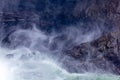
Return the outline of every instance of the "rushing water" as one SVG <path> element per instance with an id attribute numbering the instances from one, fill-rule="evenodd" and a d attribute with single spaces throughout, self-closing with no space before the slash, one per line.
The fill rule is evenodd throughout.
<path id="1" fill-rule="evenodd" d="M 120 76 L 109 74 L 92 73 L 83 73 L 79 74 L 75 73 L 70 73 L 65 70 L 58 65 L 53 59 L 50 59 L 46 56 L 41 54 L 44 54 L 36 51 L 36 52 L 33 53 L 36 53 L 35 55 L 31 54 L 34 52 L 33 51 L 27 48 L 23 47 L 20 48 L 13 50 L 2 48 L 0 48 L 0 70 L 2 70 L 2 72 L 0 72 L 0 80 L 120 80 Z"/>
<path id="2" fill-rule="evenodd" d="M 0 49 L 0 80 L 120 80 L 120 76 L 114 75 L 115 74 L 106 73 L 102 74 L 98 72 L 94 73 L 90 72 L 82 73 L 71 73 L 67 72 L 64 68 L 61 68 L 57 61 L 50 57 L 46 54 L 50 52 L 48 51 L 43 50 L 42 44 L 42 40 L 46 39 L 46 36 L 41 33 L 40 31 L 30 30 L 18 30 L 18 31 L 12 34 L 11 35 L 9 38 L 10 39 L 12 43 L 11 45 L 18 45 L 18 43 L 21 43 L 21 46 L 17 46 L 16 48 L 5 47 L 1 46 Z M 38 42 L 40 38 L 39 47 L 37 42 L 37 40 Z M 40 48 L 42 49 L 40 49 L 36 48 L 35 45 Z M 25 43 L 22 37 L 24 37 L 24 38 L 26 42 Z M 25 37 L 26 34 L 26 39 Z M 30 40 L 31 42 L 28 41 Z"/>

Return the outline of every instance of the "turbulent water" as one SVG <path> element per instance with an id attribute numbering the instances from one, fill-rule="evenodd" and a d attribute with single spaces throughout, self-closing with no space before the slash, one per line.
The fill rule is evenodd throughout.
<path id="1" fill-rule="evenodd" d="M 42 55 L 42 53 L 38 52 L 36 52 L 36 56 L 31 54 L 33 53 L 33 51 L 27 48 L 21 47 L 23 48 L 19 48 L 15 50 L 11 50 L 3 48 L 0 48 L 0 54 L 1 52 L 0 59 L 0 67 L 2 71 L 1 73 L 0 71 L 0 80 L 120 80 L 120 76 L 109 74 L 92 73 L 87 73 L 87 72 L 82 74 L 72 73 L 70 73 L 60 67 L 59 66 L 53 59 L 50 59 L 46 56 Z M 14 57 L 13 55 L 14 53 Z M 4 70 L 3 68 L 4 66 Z M 2 74 L 2 78 L 1 76 Z"/>
<path id="2" fill-rule="evenodd" d="M 40 43 L 41 41 L 42 43 L 42 40 L 46 39 L 46 36 L 41 33 L 42 32 L 31 30 L 18 30 L 18 31 L 12 34 L 11 35 L 9 38 L 11 41 L 12 42 L 11 47 L 7 48 L 9 47 L 1 46 L 0 49 L 0 80 L 120 80 L 120 76 L 109 73 L 105 73 L 103 74 L 98 72 L 94 73 L 90 72 L 82 73 L 70 73 L 63 68 L 61 66 L 56 60 L 52 58 L 47 55 L 47 54 L 51 52 L 43 50 L 43 47 L 41 46 L 40 45 L 42 45 L 44 44 Z M 14 46 L 18 45 L 18 44 L 20 41 L 22 45 L 20 45 L 14 48 L 10 48 L 14 45 Z M 24 38 L 27 42 L 22 41 L 21 35 L 24 36 Z M 42 48 L 38 50 L 35 46 L 35 44 L 37 47 Z M 37 41 L 39 42 L 39 45 L 40 46 L 37 46 L 37 44 L 38 44 Z M 26 36 L 27 34 L 27 38 L 25 38 L 25 34 Z M 23 35 L 21 34 L 26 33 Z M 22 44 L 23 43 L 25 44 Z"/>
<path id="3" fill-rule="evenodd" d="M 101 36 L 101 35 L 110 31 L 112 30 L 114 22 L 113 24 L 114 18 L 112 21 L 112 16 L 114 17 L 113 13 L 117 15 L 119 14 L 119 11 L 114 11 L 116 10 L 120 10 L 116 8 L 115 4 L 118 3 L 117 0 L 0 0 L 0 80 L 120 80 L 120 76 L 109 72 L 95 71 L 91 72 L 91 70 L 87 72 L 81 73 L 70 73 L 69 69 L 67 70 L 68 66 L 67 68 L 63 66 L 64 62 L 63 63 L 58 60 L 58 58 L 62 58 L 65 55 L 61 54 L 61 52 L 67 49 L 67 50 L 72 48 L 70 47 L 74 45 L 78 45 L 82 43 L 89 42 L 94 40 Z M 70 63 L 69 59 L 64 58 Z M 72 68 L 75 63 L 73 65 L 71 60 Z M 58 53 L 60 54 L 55 55 L 53 54 Z M 73 71 L 74 69 L 69 68 Z M 116 20 L 115 24 L 118 22 Z M 80 66 L 80 70 L 82 69 Z"/>

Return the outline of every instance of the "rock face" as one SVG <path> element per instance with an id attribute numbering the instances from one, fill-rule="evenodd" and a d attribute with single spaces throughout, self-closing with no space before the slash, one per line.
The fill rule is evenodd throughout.
<path id="1" fill-rule="evenodd" d="M 18 24 L 22 26 L 22 28 L 28 28 L 27 25 L 32 26 L 33 23 L 41 27 L 39 27 L 39 28 L 45 31 L 50 32 L 54 29 L 57 33 L 58 29 L 61 31 L 64 27 L 65 27 L 69 25 L 75 25 L 79 23 L 83 24 L 85 25 L 80 27 L 84 28 L 86 25 L 88 29 L 89 28 L 93 28 L 93 26 L 89 26 L 89 24 L 97 24 L 97 25 L 103 32 L 107 32 L 117 25 L 118 27 L 117 23 L 119 23 L 119 0 L 89 0 L 55 0 L 57 1 L 51 0 L 45 0 L 47 1 L 41 0 L 25 0 L 27 1 L 21 0 L 13 0 L 11 3 L 11 4 L 6 3 L 6 7 L 5 5 L 1 14 L 2 18 L 1 18 L 2 23 L 5 23 L 5 27 L 7 25 L 11 26 L 18 25 Z M 18 2 L 16 7 L 14 2 Z M 16 8 L 11 8 L 14 7 Z M 57 28 L 57 31 L 56 30 Z"/>
<path id="2" fill-rule="evenodd" d="M 119 47 L 120 43 L 119 44 L 120 39 L 117 37 L 116 37 L 115 33 L 112 33 L 108 34 L 95 41 L 93 44 L 93 46 L 97 48 L 97 51 L 105 53 L 104 54 L 104 58 L 107 58 L 105 59 L 109 61 L 113 63 L 111 64 L 114 64 L 118 73 L 120 73 L 120 54 L 119 49 L 120 51 L 120 45 Z"/>
<path id="3" fill-rule="evenodd" d="M 108 30 L 106 34 L 101 35 L 101 37 L 97 39 L 92 41 L 92 42 L 83 43 L 79 45 L 74 47 L 70 50 L 66 50 L 62 53 L 65 55 L 66 55 L 70 56 L 64 59 L 63 60 L 64 64 L 68 69 L 69 67 L 69 71 L 74 72 L 84 72 L 84 70 L 87 71 L 94 71 L 100 69 L 101 72 L 101 69 L 107 71 L 113 72 L 117 74 L 120 74 L 120 39 L 119 34 L 120 36 L 119 15 L 119 8 L 120 4 L 119 0 L 91 0 L 93 1 L 88 1 L 90 5 L 88 5 L 86 1 L 84 2 L 78 1 L 76 5 L 73 9 L 73 13 L 69 13 L 74 17 L 75 21 L 77 19 L 81 20 L 86 23 L 92 21 L 96 21 L 108 28 L 104 28 L 102 29 Z M 110 31 L 109 33 L 110 28 L 113 28 L 114 31 Z M 81 7 L 81 3 L 84 3 L 84 6 Z M 82 69 L 79 68 L 82 67 Z M 73 58 L 68 58 L 71 57 Z M 110 26 L 111 25 L 113 26 Z"/>
<path id="4" fill-rule="evenodd" d="M 13 2 L 9 3 L 9 0 L 5 7 L 1 6 L 0 10 L 1 11 L 0 16 L 0 25 L 1 25 L 3 29 L 5 34 L 3 34 L 6 38 L 2 40 L 4 44 L 5 43 L 10 43 L 8 39 L 9 35 L 13 32 L 18 28 L 24 28 L 22 29 L 32 28 L 34 23 L 40 30 L 46 31 L 44 32 L 48 33 L 52 33 L 52 31 L 56 32 L 56 34 L 59 33 L 64 32 L 64 28 L 69 26 L 71 25 L 75 25 L 73 26 L 80 25 L 75 28 L 79 29 L 78 28 L 82 30 L 83 32 L 82 34 L 86 33 L 89 31 L 95 30 L 98 28 L 101 32 L 101 37 L 95 40 L 88 42 L 84 43 L 80 43 L 80 44 L 75 46 L 71 49 L 69 51 L 66 47 L 65 50 L 60 51 L 63 52 L 61 55 L 63 56 L 59 59 L 65 64 L 63 66 L 67 67 L 67 68 L 70 72 L 74 72 L 95 71 L 103 71 L 103 70 L 116 73 L 116 74 L 120 74 L 120 36 L 119 38 L 120 32 L 120 0 L 17 0 L 13 0 Z M 59 43 L 63 43 L 69 41 L 66 45 L 71 43 L 72 40 L 67 39 L 69 40 L 64 39 L 67 37 L 62 37 L 61 39 L 55 40 Z M 58 45 L 54 45 L 55 47 L 60 45 L 56 43 Z M 50 49 L 54 51 L 54 47 Z"/>
<path id="5" fill-rule="evenodd" d="M 103 36 L 98 39 L 91 42 L 81 44 L 81 45 L 75 47 L 71 50 L 65 51 L 65 54 L 71 56 L 76 60 L 79 62 L 75 63 L 79 65 L 80 66 L 84 66 L 82 65 L 80 65 L 78 64 L 81 63 L 86 65 L 83 69 L 86 67 L 85 71 L 88 70 L 90 70 L 90 68 L 93 70 L 97 69 L 101 69 L 107 71 L 113 72 L 117 74 L 120 74 L 120 55 L 119 51 L 120 47 L 119 48 L 120 42 L 119 44 L 119 39 L 115 37 L 112 33 L 108 33 L 110 34 L 107 34 Z M 80 67 L 76 67 L 75 69 L 79 68 Z M 91 65 L 91 67 L 88 66 Z"/>

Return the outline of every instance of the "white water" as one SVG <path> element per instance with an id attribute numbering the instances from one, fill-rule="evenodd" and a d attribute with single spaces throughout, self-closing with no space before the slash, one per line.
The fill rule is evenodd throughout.
<path id="1" fill-rule="evenodd" d="M 70 73 L 65 70 L 66 69 L 61 68 L 59 64 L 54 59 L 50 59 L 50 57 L 48 57 L 44 51 L 38 50 L 37 49 L 35 46 L 38 44 L 37 42 L 38 39 L 40 39 L 40 42 L 42 42 L 42 40 L 46 39 L 46 35 L 45 37 L 41 32 L 33 31 L 21 31 L 21 30 L 12 35 L 11 38 L 10 38 L 14 45 L 18 45 L 16 44 L 20 42 L 19 41 L 25 45 L 19 46 L 17 48 L 13 49 L 6 48 L 1 46 L 0 49 L 0 80 L 120 80 L 120 76 L 112 74 L 104 73 L 106 74 L 96 73 L 91 73 L 89 72 L 77 74 L 78 73 Z M 20 36 L 21 35 L 23 35 L 20 33 L 23 33 L 28 36 L 25 38 L 25 41 L 27 37 L 27 42 L 24 42 Z M 38 47 L 44 49 L 46 49 L 45 48 L 41 46 L 37 46 Z M 41 45 L 43 44 L 41 43 L 39 43 Z M 27 45 L 28 44 L 30 45 Z"/>

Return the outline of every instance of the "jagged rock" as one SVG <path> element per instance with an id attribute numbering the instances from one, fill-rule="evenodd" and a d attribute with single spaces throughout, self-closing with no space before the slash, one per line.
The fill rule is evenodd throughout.
<path id="1" fill-rule="evenodd" d="M 116 36 L 112 36 L 110 32 L 109 34 L 107 34 L 94 41 L 88 43 L 84 43 L 79 46 L 74 47 L 72 50 L 69 50 L 65 52 L 66 54 L 67 55 L 72 57 L 79 63 L 77 64 L 81 63 L 85 63 L 88 62 L 89 64 L 87 65 L 91 64 L 95 66 L 97 66 L 94 68 L 93 66 L 93 69 L 97 68 L 96 67 L 99 69 L 105 70 L 106 71 L 110 71 L 115 73 L 120 74 L 120 57 L 119 50 L 117 46 L 119 46 L 118 42 L 117 41 L 119 40 L 114 37 Z"/>

